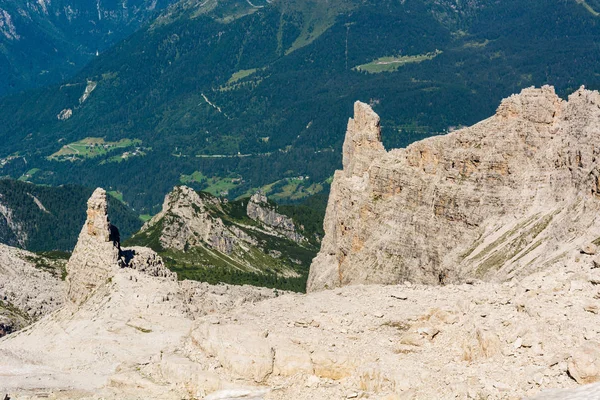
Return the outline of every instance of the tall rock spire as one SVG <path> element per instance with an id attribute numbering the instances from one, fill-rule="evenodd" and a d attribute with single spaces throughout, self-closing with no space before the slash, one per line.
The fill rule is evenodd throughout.
<path id="1" fill-rule="evenodd" d="M 343 166 L 345 174 L 349 176 L 355 175 L 360 176 L 367 170 L 373 160 L 380 157 L 385 151 L 384 147 L 381 141 L 380 119 L 370 106 L 364 103 L 357 101 L 354 105 L 354 118 L 349 120 L 348 125 L 347 132 L 343 146 Z"/>
<path id="2" fill-rule="evenodd" d="M 69 286 L 68 293 L 68 298 L 71 302 L 79 304 L 83 302 L 95 288 L 106 282 L 114 274 L 112 270 L 117 267 L 120 256 L 119 234 L 117 229 L 109 222 L 106 193 L 104 189 L 97 188 L 88 201 L 87 218 L 73 253 L 67 265 L 68 281 Z"/>

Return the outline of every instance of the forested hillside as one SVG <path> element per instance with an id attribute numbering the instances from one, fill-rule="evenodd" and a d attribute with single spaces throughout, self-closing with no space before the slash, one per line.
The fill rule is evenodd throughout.
<path id="1" fill-rule="evenodd" d="M 40 186 L 24 182 L 4 179 L 0 179 L 0 243 L 16 246 L 33 251 L 71 251 L 75 245 L 80 231 L 86 218 L 87 201 L 93 190 L 89 188 L 73 185 L 67 185 L 59 187 Z M 121 237 L 124 239 L 132 235 L 142 225 L 142 221 L 125 205 L 111 195 L 109 199 L 109 214 L 113 223 L 120 229 Z"/>
<path id="2" fill-rule="evenodd" d="M 525 87 L 552 83 L 563 96 L 582 85 L 597 89 L 600 85 L 597 69 L 600 28 L 594 2 L 582 3 L 571 0 L 518 1 L 340 0 L 324 2 L 313 0 L 247 1 L 238 0 L 200 2 L 184 0 L 161 15 L 154 23 L 99 56 L 69 83 L 0 100 L 0 117 L 5 122 L 0 131 L 0 174 L 53 185 L 75 182 L 88 186 L 114 187 L 140 213 L 157 213 L 164 196 L 178 182 L 234 199 L 260 187 L 277 200 L 297 200 L 324 190 L 333 171 L 338 168 L 345 125 L 355 100 L 368 101 L 381 116 L 386 147 L 405 146 L 412 141 L 473 123 L 492 114 L 500 99 Z"/>
<path id="3" fill-rule="evenodd" d="M 0 0 L 0 72 L 2 76 L 0 80 L 0 96 L 30 88 L 50 84 L 55 84 L 73 75 L 100 52 L 134 32 L 175 0 L 36 0 Z"/>

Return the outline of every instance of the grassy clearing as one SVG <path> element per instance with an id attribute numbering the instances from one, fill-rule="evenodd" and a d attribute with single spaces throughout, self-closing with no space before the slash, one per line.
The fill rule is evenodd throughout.
<path id="1" fill-rule="evenodd" d="M 255 68 L 253 69 L 241 70 L 234 73 L 228 81 L 227 84 L 229 85 L 237 82 L 255 73 L 258 70 Z"/>
<path id="2" fill-rule="evenodd" d="M 398 70 L 402 66 L 413 63 L 420 63 L 424 61 L 431 60 L 443 52 L 439 50 L 435 50 L 434 52 L 412 56 L 382 57 L 373 61 L 372 62 L 354 67 L 353 69 L 359 71 L 364 71 L 370 73 L 393 72 Z"/>
<path id="3" fill-rule="evenodd" d="M 205 182 L 209 185 L 201 190 L 211 194 L 215 196 L 224 196 L 228 195 L 229 190 L 233 189 L 238 186 L 241 182 L 241 178 L 233 178 L 229 177 L 225 178 L 215 177 L 210 178 Z"/>
<path id="4" fill-rule="evenodd" d="M 141 221 L 146 222 L 152 219 L 153 216 L 149 214 L 143 214 L 139 216 L 140 220 L 143 220 Z"/>
<path id="5" fill-rule="evenodd" d="M 121 203 L 126 204 L 123 198 L 123 193 L 118 191 L 109 191 L 108 194 L 110 195 L 121 202 Z"/>
<path id="6" fill-rule="evenodd" d="M 267 195 L 272 201 L 291 200 L 300 200 L 321 192 L 323 191 L 325 184 L 330 183 L 333 179 L 332 177 L 324 182 L 308 184 L 307 180 L 297 177 L 295 178 L 286 178 L 258 188 L 251 188 L 236 199 L 252 196 L 257 190 L 260 190 Z"/>
<path id="7" fill-rule="evenodd" d="M 205 175 L 198 171 L 194 171 L 191 175 L 186 175 L 182 174 L 180 177 L 180 182 L 183 184 L 196 183 L 200 183 L 204 182 L 207 178 Z"/>
<path id="8" fill-rule="evenodd" d="M 102 138 L 89 137 L 79 141 L 65 145 L 58 151 L 48 157 L 49 160 L 62 161 L 72 161 L 98 157 L 117 149 L 123 149 L 141 145 L 142 141 L 137 139 L 123 139 L 117 142 L 107 142 Z"/>
<path id="9" fill-rule="evenodd" d="M 32 168 L 21 176 L 18 180 L 21 181 L 29 181 L 34 175 L 40 171 L 42 171 L 38 168 Z"/>
<path id="10" fill-rule="evenodd" d="M 202 191 L 207 192 L 215 196 L 227 196 L 229 191 L 239 186 L 242 182 L 241 177 L 237 176 L 221 177 L 215 176 L 209 178 L 199 171 L 196 171 L 189 175 L 180 175 L 180 182 L 183 184 L 199 184 Z"/>

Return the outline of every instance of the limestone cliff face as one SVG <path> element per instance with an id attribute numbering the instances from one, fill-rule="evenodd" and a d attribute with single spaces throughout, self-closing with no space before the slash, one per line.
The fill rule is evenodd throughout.
<path id="1" fill-rule="evenodd" d="M 502 280 L 529 273 L 555 263 L 583 243 L 596 240 L 600 235 L 600 164 L 600 93 L 582 88 L 570 96 L 568 102 L 560 99 L 550 86 L 531 88 L 504 100 L 494 116 L 471 127 L 415 143 L 404 149 L 385 150 L 380 141 L 379 117 L 366 105 L 358 102 L 355 106 L 355 118 L 350 120 L 344 145 L 343 170 L 335 173 L 324 225 L 326 234 L 320 252 L 312 264 L 308 284 L 308 291 L 360 283 L 394 283 L 408 281 L 430 284 L 440 284 L 474 278 Z"/>
<path id="2" fill-rule="evenodd" d="M 203 243 L 207 244 L 212 248 L 221 252 L 228 253 L 232 252 L 236 241 L 242 240 L 252 242 L 251 238 L 244 232 L 234 227 L 227 227 L 220 218 L 216 218 L 210 213 L 210 209 L 220 207 L 219 198 L 203 195 L 186 186 L 179 186 L 166 196 L 163 205 L 162 211 L 154 217 L 141 231 L 147 230 L 160 223 L 161 227 L 159 242 L 163 248 L 181 250 L 199 245 Z"/>
<path id="3" fill-rule="evenodd" d="M 263 193 L 259 191 L 252 196 L 248 202 L 246 210 L 248 217 L 255 221 L 259 221 L 264 224 L 277 230 L 291 240 L 300 243 L 305 239 L 301 234 L 297 232 L 295 225 L 292 219 L 289 217 L 278 213 L 274 207 L 269 204 L 267 196 Z"/>

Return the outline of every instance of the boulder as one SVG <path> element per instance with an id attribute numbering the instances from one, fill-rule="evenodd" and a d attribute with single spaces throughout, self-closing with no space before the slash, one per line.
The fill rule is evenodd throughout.
<path id="1" fill-rule="evenodd" d="M 571 377 L 581 384 L 587 384 L 600 381 L 600 343 L 594 342 L 586 342 L 586 343 L 574 351 L 571 356 L 568 366 L 568 371 Z"/>

